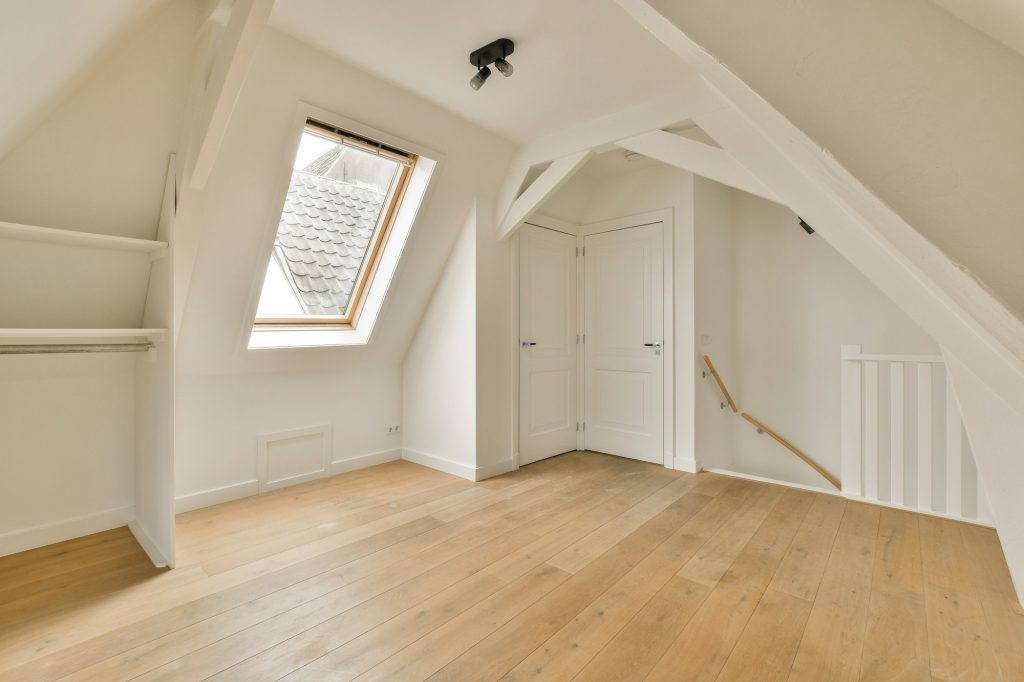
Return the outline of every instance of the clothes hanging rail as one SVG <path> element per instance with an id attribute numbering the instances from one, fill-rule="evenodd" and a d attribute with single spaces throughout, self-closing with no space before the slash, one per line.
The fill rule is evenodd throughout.
<path id="1" fill-rule="evenodd" d="M 19 355 L 42 354 L 71 353 L 103 353 L 126 352 L 147 352 L 155 347 L 152 342 L 142 342 L 138 343 L 96 343 L 74 344 L 22 344 L 0 345 L 0 355 Z"/>

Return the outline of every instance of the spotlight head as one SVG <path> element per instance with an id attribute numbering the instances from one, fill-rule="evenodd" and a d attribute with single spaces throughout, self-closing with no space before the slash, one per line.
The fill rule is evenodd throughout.
<path id="1" fill-rule="evenodd" d="M 507 61 L 503 58 L 498 58 L 494 63 L 494 65 L 497 69 L 503 76 L 508 77 L 513 75 L 513 66 Z"/>
<path id="2" fill-rule="evenodd" d="M 477 74 L 474 75 L 470 82 L 471 87 L 475 90 L 479 90 L 484 84 L 491 74 L 490 68 L 484 66 L 478 70 Z"/>

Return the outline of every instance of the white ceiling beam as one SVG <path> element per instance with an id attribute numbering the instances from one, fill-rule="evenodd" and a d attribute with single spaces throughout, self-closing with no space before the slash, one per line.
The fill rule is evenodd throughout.
<path id="1" fill-rule="evenodd" d="M 583 151 L 599 151 L 612 147 L 615 141 L 663 128 L 694 119 L 698 115 L 721 109 L 726 105 L 700 78 L 681 84 L 670 94 L 627 109 L 586 121 L 538 138 L 525 144 L 518 150 L 510 164 L 510 170 L 499 192 L 496 204 L 499 225 L 504 225 L 500 218 L 506 215 L 518 195 L 522 184 L 531 167 Z"/>
<path id="2" fill-rule="evenodd" d="M 228 22 L 215 55 L 211 71 L 199 107 L 199 113 L 193 135 L 195 152 L 189 177 L 189 185 L 196 189 L 204 188 L 212 170 L 228 127 L 233 110 L 263 30 L 266 26 L 275 0 L 235 0 Z"/>
<path id="3" fill-rule="evenodd" d="M 698 78 L 678 85 L 671 94 L 647 102 L 643 104 L 583 122 L 529 142 L 520 149 L 517 157 L 527 164 L 532 166 L 584 150 L 595 150 L 618 140 L 691 120 L 698 115 L 723 108 L 725 104 Z"/>
<path id="4" fill-rule="evenodd" d="M 553 194 L 593 155 L 589 150 L 583 150 L 555 160 L 543 173 L 534 180 L 512 204 L 499 225 L 499 238 L 503 238 L 511 233 Z"/>
<path id="5" fill-rule="evenodd" d="M 777 196 L 742 166 L 727 152 L 723 149 L 661 130 L 657 130 L 616 142 L 617 146 L 633 151 L 648 157 L 772 201 L 778 201 Z"/>

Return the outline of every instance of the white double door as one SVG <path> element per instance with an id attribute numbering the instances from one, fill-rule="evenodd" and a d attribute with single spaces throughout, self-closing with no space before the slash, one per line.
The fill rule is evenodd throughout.
<path id="1" fill-rule="evenodd" d="M 523 226 L 520 236 L 520 465 L 579 448 L 659 463 L 664 462 L 664 304 L 663 221 L 649 224 L 603 231 L 584 231 L 584 238 L 530 225 Z"/>

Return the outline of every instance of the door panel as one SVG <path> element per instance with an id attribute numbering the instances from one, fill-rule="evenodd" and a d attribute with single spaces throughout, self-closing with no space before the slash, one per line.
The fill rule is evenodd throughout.
<path id="1" fill-rule="evenodd" d="M 663 366 L 663 282 L 662 223 L 642 226 L 589 235 L 585 239 L 585 430 L 586 449 L 658 463 L 664 459 Z"/>
<path id="2" fill-rule="evenodd" d="M 526 224 L 520 230 L 520 390 L 519 445 L 521 465 L 576 449 L 577 395 L 576 335 L 577 276 L 575 236 Z"/>

